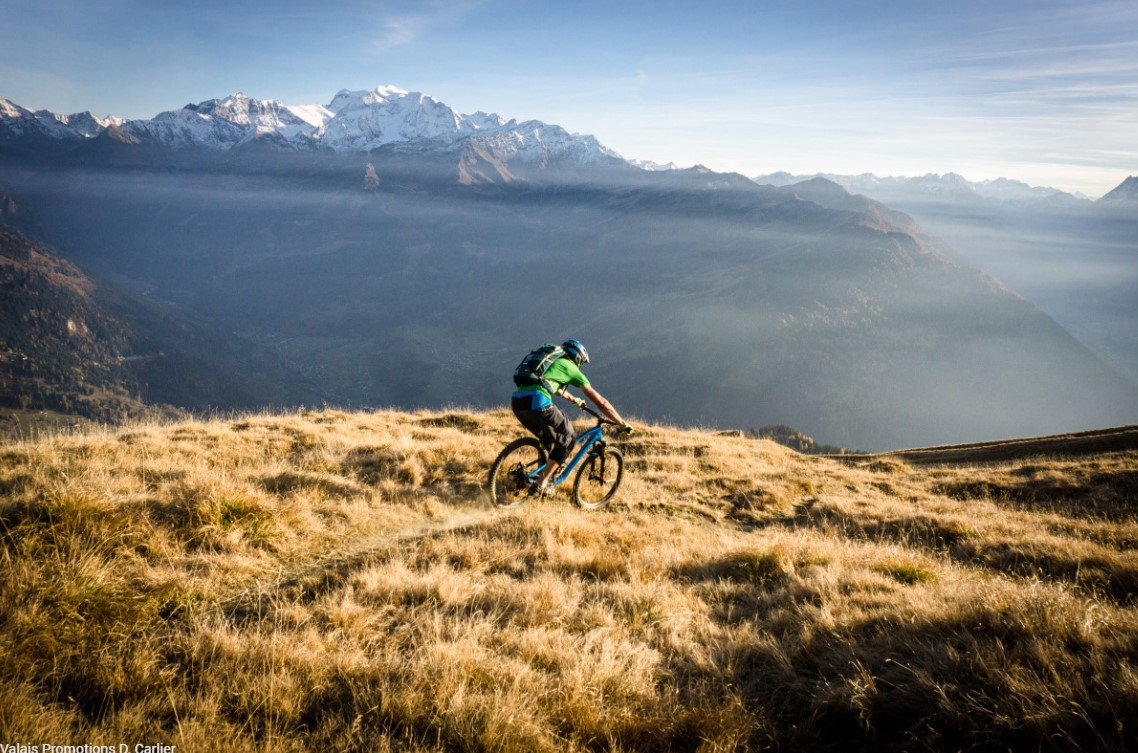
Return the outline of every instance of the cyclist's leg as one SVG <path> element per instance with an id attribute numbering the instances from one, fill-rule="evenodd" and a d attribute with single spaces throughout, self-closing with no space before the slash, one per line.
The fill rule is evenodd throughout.
<path id="1" fill-rule="evenodd" d="M 538 485 L 545 485 L 548 479 L 553 478 L 556 473 L 568 457 L 573 447 L 575 437 L 572 426 L 560 409 L 551 405 L 543 410 L 548 433 L 552 442 L 552 446 L 549 451 L 549 463 L 537 479 Z"/>
<path id="2" fill-rule="evenodd" d="M 526 428 L 537 437 L 549 454 L 549 462 L 534 481 L 540 486 L 544 484 L 560 467 L 568 456 L 573 446 L 574 436 L 572 426 L 562 412 L 556 406 L 550 405 L 537 410 L 515 409 L 515 415 Z"/>
<path id="3" fill-rule="evenodd" d="M 553 444 L 546 427 L 546 422 L 540 409 L 531 409 L 529 400 L 515 398 L 511 405 L 514 415 L 527 431 L 536 436 L 548 454 Z"/>

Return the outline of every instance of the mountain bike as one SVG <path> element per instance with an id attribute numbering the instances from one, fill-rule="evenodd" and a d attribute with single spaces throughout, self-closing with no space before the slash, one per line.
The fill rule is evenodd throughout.
<path id="1" fill-rule="evenodd" d="M 572 491 L 575 503 L 585 509 L 598 509 L 608 503 L 615 494 L 622 480 L 624 459 L 620 451 L 608 445 L 604 437 L 604 425 L 620 426 L 585 406 L 581 409 L 598 419 L 596 425 L 578 434 L 574 439 L 575 455 L 549 480 L 550 490 L 567 479 L 576 471 Z M 506 446 L 492 463 L 489 474 L 490 495 L 494 504 L 501 507 L 514 507 L 525 501 L 536 478 L 548 461 L 548 454 L 536 437 L 525 437 L 513 441 Z"/>

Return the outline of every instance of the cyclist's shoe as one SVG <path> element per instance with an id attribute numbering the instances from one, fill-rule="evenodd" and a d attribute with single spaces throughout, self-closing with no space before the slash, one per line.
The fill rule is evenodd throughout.
<path id="1" fill-rule="evenodd" d="M 527 492 L 527 497 L 535 497 L 540 498 L 548 496 L 552 493 L 552 485 L 547 482 L 544 484 L 539 484 L 535 483 L 531 484 Z"/>

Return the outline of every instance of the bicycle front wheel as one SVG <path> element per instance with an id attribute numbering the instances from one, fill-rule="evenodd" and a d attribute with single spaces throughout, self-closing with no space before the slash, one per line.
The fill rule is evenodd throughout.
<path id="1" fill-rule="evenodd" d="M 506 446 L 491 465 L 488 481 L 491 500 L 496 505 L 502 507 L 513 507 L 525 501 L 532 482 L 532 476 L 548 462 L 547 453 L 536 438 L 519 438 Z"/>
<path id="2" fill-rule="evenodd" d="M 616 493 L 621 482 L 623 473 L 623 456 L 618 449 L 606 446 L 602 451 L 588 456 L 579 469 L 574 480 L 573 491 L 574 500 L 582 509 L 597 509 L 608 503 Z"/>

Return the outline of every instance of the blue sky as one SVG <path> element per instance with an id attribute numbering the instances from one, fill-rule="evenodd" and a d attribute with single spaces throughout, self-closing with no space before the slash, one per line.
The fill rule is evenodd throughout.
<path id="1" fill-rule="evenodd" d="M 893 175 L 957 172 L 974 181 L 1004 176 L 1099 197 L 1138 169 L 1138 1 L 944 0 L 938 1 L 784 0 L 780 2 L 433 0 L 409 2 L 202 0 L 0 0 L 0 95 L 28 108 L 138 118 L 238 91 L 291 104 L 328 103 L 339 89 L 369 89 L 384 83 L 429 94 L 462 112 L 489 111 L 508 117 L 541 119 L 596 138 L 627 157 L 737 171 L 751 176 L 778 170 Z"/>

